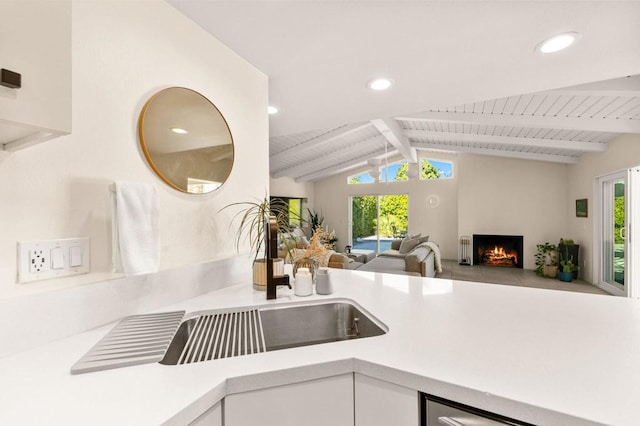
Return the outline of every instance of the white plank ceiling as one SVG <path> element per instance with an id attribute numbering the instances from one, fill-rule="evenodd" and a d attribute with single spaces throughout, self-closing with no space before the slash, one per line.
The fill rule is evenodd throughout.
<path id="1" fill-rule="evenodd" d="M 429 110 L 421 113 L 399 116 L 384 121 L 396 123 L 396 129 L 379 129 L 375 120 L 328 129 L 271 138 L 270 150 L 271 172 L 273 177 L 287 176 L 301 182 L 314 181 L 366 165 L 369 158 L 384 158 L 386 146 L 388 156 L 402 155 L 411 162 L 411 150 L 468 153 L 564 163 L 575 163 L 583 153 L 606 151 L 608 141 L 623 133 L 640 133 L 640 75 L 597 83 L 550 91 L 502 98 Z M 398 149 L 395 142 L 389 139 L 390 135 L 408 141 L 409 150 Z"/>

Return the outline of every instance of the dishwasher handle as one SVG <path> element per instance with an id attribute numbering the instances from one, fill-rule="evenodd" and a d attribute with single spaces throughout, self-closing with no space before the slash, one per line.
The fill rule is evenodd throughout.
<path id="1" fill-rule="evenodd" d="M 465 405 L 431 395 L 422 394 L 422 426 L 535 426 L 531 424 Z"/>
<path id="2" fill-rule="evenodd" d="M 442 426 L 467 426 L 462 423 L 449 417 L 443 417 L 438 417 L 438 423 Z"/>
<path id="3" fill-rule="evenodd" d="M 456 415 L 453 417 L 450 415 L 445 415 L 437 417 L 437 421 L 439 426 L 504 426 L 509 424 L 505 423 L 488 418 L 465 413 L 461 415 Z"/>

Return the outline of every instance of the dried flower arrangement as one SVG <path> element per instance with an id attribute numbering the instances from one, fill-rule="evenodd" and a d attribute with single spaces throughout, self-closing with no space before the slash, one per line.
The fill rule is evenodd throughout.
<path id="1" fill-rule="evenodd" d="M 310 258 L 319 262 L 321 266 L 326 266 L 328 259 L 334 252 L 335 242 L 337 239 L 335 236 L 335 231 L 329 232 L 329 230 L 317 225 L 307 247 L 303 249 L 294 249 L 292 258 L 294 262 L 304 258 Z"/>
<path id="2" fill-rule="evenodd" d="M 328 228 L 324 228 L 321 226 L 317 226 L 311 239 L 310 246 L 315 241 L 316 245 L 321 245 L 330 250 L 334 250 L 337 239 L 334 229 L 329 233 Z"/>

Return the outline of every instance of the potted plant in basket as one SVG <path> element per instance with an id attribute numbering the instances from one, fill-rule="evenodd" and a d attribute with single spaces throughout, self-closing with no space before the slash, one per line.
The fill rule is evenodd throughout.
<path id="1" fill-rule="evenodd" d="M 240 218 L 236 238 L 236 248 L 239 253 L 242 241 L 248 240 L 254 257 L 253 264 L 253 287 L 257 290 L 266 290 L 266 245 L 269 241 L 265 241 L 265 227 L 268 226 L 269 216 L 275 216 L 278 229 L 278 235 L 291 232 L 289 221 L 289 214 L 286 210 L 286 203 L 279 199 L 270 199 L 266 197 L 261 200 L 233 203 L 226 206 L 222 210 L 234 207 L 241 207 L 240 211 L 235 214 L 232 221 Z M 284 275 L 284 259 L 277 259 L 272 259 L 274 275 Z"/>
<path id="2" fill-rule="evenodd" d="M 535 256 L 536 269 L 535 271 L 537 275 L 551 278 L 555 278 L 557 274 L 557 246 L 546 242 L 543 244 L 537 244 L 537 252 Z"/>

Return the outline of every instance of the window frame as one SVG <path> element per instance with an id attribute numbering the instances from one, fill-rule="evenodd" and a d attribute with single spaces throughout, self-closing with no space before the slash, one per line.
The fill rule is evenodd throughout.
<path id="1" fill-rule="evenodd" d="M 448 160 L 430 157 L 420 157 L 419 162 L 419 168 L 420 172 L 418 177 L 420 181 L 433 181 L 453 179 L 455 178 L 455 165 L 452 160 Z M 435 179 L 429 178 L 422 178 L 422 164 L 426 161 L 433 161 L 441 163 L 447 163 L 451 165 L 451 175 L 446 177 L 439 177 Z M 436 165 L 431 164 L 435 169 Z"/>

